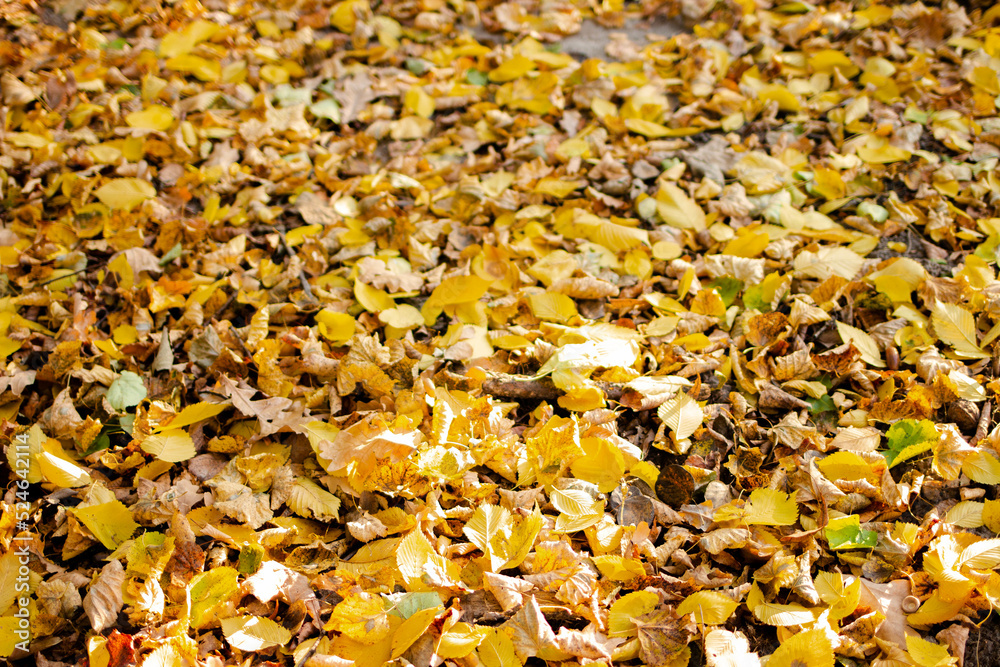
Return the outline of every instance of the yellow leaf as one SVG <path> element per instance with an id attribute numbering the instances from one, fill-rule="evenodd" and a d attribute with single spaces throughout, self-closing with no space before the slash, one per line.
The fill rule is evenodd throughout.
<path id="1" fill-rule="evenodd" d="M 912 154 L 909 151 L 890 145 L 886 139 L 882 137 L 874 135 L 866 135 L 866 144 L 861 146 L 857 150 L 857 154 L 859 158 L 865 162 L 873 164 L 879 164 L 903 161 L 908 160 Z"/>
<path id="2" fill-rule="evenodd" d="M 336 4 L 331 8 L 330 15 L 330 24 L 344 34 L 351 34 L 355 31 L 358 19 L 358 13 L 368 8 L 368 4 L 363 0 L 348 0 Z"/>
<path id="3" fill-rule="evenodd" d="M 770 84 L 765 86 L 757 93 L 760 100 L 766 102 L 773 101 L 777 102 L 778 108 L 783 111 L 796 112 L 800 110 L 800 103 L 797 97 L 785 87 L 779 84 Z"/>
<path id="4" fill-rule="evenodd" d="M 885 364 L 882 360 L 881 355 L 876 342 L 869 334 L 859 329 L 838 321 L 837 326 L 838 332 L 841 338 L 845 343 L 850 342 L 857 348 L 861 355 L 862 360 L 871 365 L 877 368 L 884 368 Z"/>
<path id="5" fill-rule="evenodd" d="M 770 242 L 770 236 L 765 232 L 758 233 L 749 233 L 738 236 L 727 244 L 721 254 L 750 258 L 759 256 L 766 248 Z"/>
<path id="6" fill-rule="evenodd" d="M 848 280 L 853 279 L 864 263 L 865 259 L 848 248 L 842 247 L 824 247 L 815 252 L 803 251 L 797 254 L 793 262 L 793 266 L 797 275 L 801 277 L 814 278 L 822 281 L 834 276 L 839 276 Z"/>
<path id="7" fill-rule="evenodd" d="M 706 229 L 706 216 L 701 207 L 682 190 L 672 183 L 663 182 L 656 195 L 656 208 L 659 215 L 666 224 L 679 229 L 689 229 L 695 231 L 701 231 Z"/>
<path id="8" fill-rule="evenodd" d="M 395 303 L 390 295 L 384 291 L 370 286 L 359 280 L 354 283 L 354 294 L 358 301 L 368 312 L 375 313 L 393 308 Z"/>
<path id="9" fill-rule="evenodd" d="M 191 627 L 198 629 L 205 627 L 216 619 L 216 612 L 221 604 L 239 592 L 239 572 L 231 567 L 223 566 L 214 568 L 196 575 L 192 578 L 188 587 L 187 600 Z"/>
<path id="10" fill-rule="evenodd" d="M 983 523 L 989 530 L 995 534 L 1000 534 L 1000 500 L 987 500 L 984 502 L 983 517 Z"/>
<path id="11" fill-rule="evenodd" d="M 519 524 L 512 530 L 507 549 L 507 555 L 508 559 L 504 566 L 505 570 L 518 567 L 526 558 L 534 545 L 536 539 L 544 523 L 544 519 L 539 507 L 535 505 L 532 513 L 522 518 Z"/>
<path id="12" fill-rule="evenodd" d="M 106 548 L 113 550 L 130 537 L 139 526 L 133 519 L 130 511 L 123 503 L 117 500 L 91 506 L 74 508 L 70 510 Z"/>
<path id="13" fill-rule="evenodd" d="M 547 177 L 539 180 L 533 189 L 535 193 L 551 196 L 560 199 L 564 198 L 578 189 L 586 185 L 585 181 L 574 181 L 551 177 Z"/>
<path id="14" fill-rule="evenodd" d="M 660 405 L 657 410 L 657 414 L 661 421 L 672 430 L 677 442 L 692 436 L 701 425 L 704 419 L 704 411 L 690 395 L 683 393 L 678 394 Z"/>
<path id="15" fill-rule="evenodd" d="M 588 493 L 581 490 L 569 489 L 565 490 L 553 489 L 550 495 L 550 501 L 557 510 L 572 517 L 578 517 L 592 514 L 598 511 L 603 505 L 603 500 L 594 501 Z"/>
<path id="16" fill-rule="evenodd" d="M 990 356 L 979 347 L 977 342 L 975 321 L 972 313 L 956 304 L 948 304 L 936 301 L 931 314 L 931 321 L 934 332 L 942 342 L 952 346 L 957 356 L 968 359 L 984 359 Z"/>
<path id="17" fill-rule="evenodd" d="M 647 575 L 642 562 L 634 558 L 625 558 L 620 555 L 610 555 L 595 556 L 591 559 L 601 574 L 609 580 L 623 583 L 631 581 L 636 578 Z"/>
<path id="18" fill-rule="evenodd" d="M 335 606 L 328 620 L 324 626 L 324 630 L 338 632 L 353 640 L 368 645 L 380 643 L 388 637 L 391 630 L 387 613 L 382 598 L 365 593 L 352 594 Z"/>
<path id="19" fill-rule="evenodd" d="M 518 54 L 502 63 L 501 65 L 489 72 L 488 77 L 490 81 L 497 83 L 502 83 L 518 79 L 537 67 L 534 61 L 522 55 Z"/>
<path id="20" fill-rule="evenodd" d="M 303 517 L 315 519 L 319 521 L 339 521 L 339 510 L 341 503 L 340 499 L 311 480 L 303 477 L 297 477 L 286 502 L 290 510 Z"/>
<path id="21" fill-rule="evenodd" d="M 289 231 L 284 235 L 288 246 L 295 247 L 305 242 L 305 240 L 323 230 L 322 224 L 311 224 L 298 227 Z"/>
<path id="22" fill-rule="evenodd" d="M 182 55 L 176 57 L 170 58 L 163 64 L 166 68 L 174 71 L 188 73 L 192 74 L 201 81 L 210 82 L 218 81 L 221 77 L 222 70 L 221 65 L 218 61 L 211 61 L 201 57 L 192 55 Z"/>
<path id="23" fill-rule="evenodd" d="M 433 98 L 425 92 L 423 88 L 419 86 L 414 86 L 408 89 L 404 97 L 404 107 L 412 113 L 424 118 L 431 118 L 435 109 L 435 102 Z"/>
<path id="24" fill-rule="evenodd" d="M 577 207 L 562 209 L 556 219 L 556 231 L 570 238 L 584 238 L 605 247 L 613 253 L 626 251 L 641 245 L 649 246 L 649 235 L 647 231 L 623 225 L 601 218 L 594 214 Z"/>
<path id="25" fill-rule="evenodd" d="M 947 621 L 952 619 L 964 605 L 964 598 L 946 602 L 936 590 L 921 606 L 918 611 L 908 616 L 906 621 L 912 626 L 928 626 Z"/>
<path id="26" fill-rule="evenodd" d="M 576 421 L 554 416 L 537 434 L 526 439 L 526 463 L 524 471 L 520 473 L 519 481 L 524 485 L 532 478 L 540 484 L 551 484 L 583 453 L 579 438 L 579 429 Z"/>
<path id="27" fill-rule="evenodd" d="M 50 143 L 46 137 L 31 133 L 24 132 L 8 133 L 8 141 L 15 146 L 23 148 L 43 148 Z"/>
<path id="28" fill-rule="evenodd" d="M 574 461 L 570 468 L 574 477 L 596 484 L 600 493 L 608 493 L 612 491 L 618 486 L 625 471 L 625 462 L 623 453 L 619 447 L 605 440 L 597 438 L 583 438 L 580 443 L 584 451 L 584 456 Z"/>
<path id="29" fill-rule="evenodd" d="M 893 302 L 911 302 L 910 293 L 921 285 L 926 279 L 928 274 L 922 265 L 909 258 L 898 258 L 891 264 L 883 269 L 868 275 L 867 279 L 873 282 L 877 289 L 888 296 Z"/>
<path id="30" fill-rule="evenodd" d="M 251 318 L 246 343 L 249 350 L 256 352 L 261 344 L 267 337 L 269 333 L 270 309 L 267 305 L 258 309 Z"/>
<path id="31" fill-rule="evenodd" d="M 0 360 L 4 360 L 22 347 L 22 342 L 13 340 L 3 334 L 0 338 Z"/>
<path id="32" fill-rule="evenodd" d="M 845 586 L 842 573 L 826 572 L 818 572 L 814 583 L 816 590 L 822 601 L 830 606 L 830 620 L 839 620 L 852 614 L 859 604 L 861 588 L 861 579 L 856 579 L 850 584 Z"/>
<path id="33" fill-rule="evenodd" d="M 166 131 L 173 123 L 175 118 L 172 112 L 167 108 L 161 105 L 152 105 L 141 111 L 129 113 L 125 118 L 126 124 L 133 128 L 157 131 Z"/>
<path id="34" fill-rule="evenodd" d="M 28 646 L 31 638 L 27 635 L 22 639 L 17 633 L 27 631 L 20 625 L 21 619 L 11 615 L 8 616 L 0 617 L 0 658 L 7 658 L 12 655 L 19 644 L 23 643 L 22 648 Z"/>
<path id="35" fill-rule="evenodd" d="M 19 562 L 19 555 L 13 549 L 0 556 L 0 609 L 7 610 L 13 605 L 18 595 L 16 588 L 20 563 Z"/>
<path id="36" fill-rule="evenodd" d="M 407 304 L 402 304 L 393 308 L 383 311 L 379 313 L 379 320 L 390 327 L 403 330 L 409 330 L 424 325 L 424 318 L 418 309 L 411 305 Z"/>
<path id="37" fill-rule="evenodd" d="M 929 642 L 917 636 L 906 635 L 906 647 L 907 651 L 920 667 L 946 667 L 957 663 L 957 659 L 951 656 L 946 646 Z"/>
<path id="38" fill-rule="evenodd" d="M 464 622 L 459 622 L 443 632 L 436 645 L 435 652 L 438 656 L 448 659 L 462 658 L 472 653 L 487 634 L 488 629 L 474 626 Z"/>
<path id="39" fill-rule="evenodd" d="M 222 29 L 222 26 L 206 20 L 199 19 L 187 25 L 181 30 L 168 33 L 163 36 L 158 47 L 159 57 L 168 58 L 187 54 L 200 43 L 209 39 Z"/>
<path id="40" fill-rule="evenodd" d="M 851 451 L 838 451 L 822 459 L 817 460 L 816 464 L 820 471 L 830 480 L 844 480 L 851 481 L 864 479 L 874 483 L 878 480 L 878 476 L 867 462 L 857 454 Z"/>
<path id="41" fill-rule="evenodd" d="M 456 585 L 460 575 L 459 569 L 455 562 L 436 553 L 428 539 L 416 528 L 411 531 L 399 544 L 396 554 L 397 566 L 408 588 L 412 591 L 422 591 L 429 590 L 432 585 L 443 584 L 449 581 Z M 434 580 L 425 582 L 424 575 L 428 570 L 432 570 L 436 573 Z"/>
<path id="42" fill-rule="evenodd" d="M 949 510 L 946 515 L 945 521 L 954 525 L 965 528 L 976 528 L 983 525 L 983 511 L 984 507 L 983 503 L 972 501 L 961 501 Z"/>
<path id="43" fill-rule="evenodd" d="M 969 455 L 962 464 L 962 472 L 971 479 L 977 483 L 993 485 L 1000 484 L 1000 462 L 991 454 L 981 450 L 977 450 Z"/>
<path id="44" fill-rule="evenodd" d="M 441 606 L 418 610 L 407 618 L 393 634 L 391 655 L 393 659 L 398 658 L 418 639 L 423 635 L 439 613 L 444 610 Z"/>
<path id="45" fill-rule="evenodd" d="M 991 539 L 983 539 L 964 548 L 958 559 L 958 565 L 980 570 L 992 569 L 1000 565 L 1000 539 L 995 538 Z"/>
<path id="46" fill-rule="evenodd" d="M 172 429 L 179 429 L 191 425 L 218 415 L 228 407 L 226 404 L 216 404 L 204 402 L 200 402 L 186 407 L 179 413 L 167 422 L 159 424 L 151 431 L 154 433 L 161 431 L 168 426 Z"/>
<path id="47" fill-rule="evenodd" d="M 110 180 L 99 188 L 94 193 L 103 204 L 113 210 L 122 210 L 129 211 L 139 205 L 146 200 L 156 196 L 156 190 L 149 182 L 139 178 L 129 177 Z"/>
<path id="48" fill-rule="evenodd" d="M 670 136 L 673 134 L 670 128 L 655 122 L 639 118 L 627 118 L 624 122 L 627 129 L 637 134 L 650 138 L 661 138 Z"/>
<path id="49" fill-rule="evenodd" d="M 442 281 L 434 290 L 421 309 L 427 325 L 432 325 L 445 307 L 477 301 L 486 293 L 492 281 L 475 276 L 453 276 Z"/>
<path id="50" fill-rule="evenodd" d="M 826 632 L 820 628 L 800 632 L 781 643 L 768 660 L 767 667 L 797 667 L 802 664 L 811 667 L 833 667 L 835 663 L 834 653 L 832 644 Z"/>
<path id="51" fill-rule="evenodd" d="M 547 292 L 528 295 L 528 302 L 533 315 L 539 319 L 563 323 L 568 322 L 578 314 L 576 305 L 572 298 L 564 294 L 546 291 Z"/>
<path id="52" fill-rule="evenodd" d="M 815 619 L 813 612 L 804 606 L 796 604 L 783 604 L 760 602 L 753 610 L 754 615 L 765 624 L 780 627 L 795 625 L 802 625 L 812 623 Z M 806 663 L 811 667 L 814 663 L 808 662 Z"/>
<path id="53" fill-rule="evenodd" d="M 843 197 L 846 193 L 846 186 L 839 172 L 834 169 L 822 167 L 816 167 L 814 170 L 813 188 L 816 193 L 828 200 L 834 200 Z"/>
<path id="54" fill-rule="evenodd" d="M 42 436 L 41 448 L 35 455 L 39 469 L 45 481 L 62 488 L 75 488 L 91 484 L 91 477 L 88 471 L 73 461 L 62 447 L 58 440 Z"/>
<path id="55" fill-rule="evenodd" d="M 697 591 L 689 596 L 676 608 L 677 615 L 694 614 L 694 621 L 701 625 L 719 625 L 725 623 L 740 604 L 732 598 L 719 591 Z"/>
<path id="56" fill-rule="evenodd" d="M 798 510 L 795 498 L 797 492 L 793 491 L 790 495 L 774 489 L 756 489 L 751 492 L 749 503 L 747 503 L 745 520 L 747 524 L 776 526 L 794 524 L 798 517 Z"/>
<path id="57" fill-rule="evenodd" d="M 275 646 L 284 646 L 291 640 L 291 633 L 281 625 L 268 618 L 249 615 L 242 615 L 220 620 L 223 634 L 232 646 L 243 651 L 258 651 Z"/>
<path id="58" fill-rule="evenodd" d="M 349 314 L 328 309 L 324 309 L 315 314 L 318 333 L 335 344 L 342 345 L 348 342 L 356 334 L 356 320 Z M 385 314 L 390 311 L 384 311 L 380 316 Z M 421 317 L 420 323 L 424 322 Z"/>
<path id="59" fill-rule="evenodd" d="M 513 642 L 507 634 L 495 628 L 489 628 L 476 650 L 480 663 L 485 667 L 522 667 L 522 664 L 515 651 Z"/>
<path id="60" fill-rule="evenodd" d="M 506 563 L 507 557 L 505 545 L 513 526 L 513 522 L 510 512 L 506 509 L 497 505 L 485 504 L 478 507 L 463 528 L 463 532 L 472 544 L 476 545 L 485 554 L 489 572 L 497 572 Z"/>
<path id="61" fill-rule="evenodd" d="M 570 278 L 579 267 L 578 263 L 575 258 L 564 250 L 555 250 L 542 258 L 527 269 L 527 273 L 541 281 L 547 287 L 552 285 L 564 279 Z"/>
<path id="62" fill-rule="evenodd" d="M 633 619 L 653 611 L 659 605 L 659 595 L 651 591 L 637 591 L 624 595 L 611 605 L 608 618 L 608 636 L 613 637 L 625 637 L 637 635 L 638 628 Z"/>
<path id="63" fill-rule="evenodd" d="M 194 457 L 197 452 L 191 436 L 183 430 L 173 428 L 160 433 L 151 435 L 144 439 L 141 444 L 142 450 L 157 457 L 160 461 L 175 462 L 182 462 Z"/>

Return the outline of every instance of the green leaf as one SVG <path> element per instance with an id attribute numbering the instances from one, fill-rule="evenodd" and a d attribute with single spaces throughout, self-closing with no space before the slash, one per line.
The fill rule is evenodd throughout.
<path id="1" fill-rule="evenodd" d="M 239 552 L 237 569 L 239 573 L 247 575 L 254 574 L 259 570 L 260 566 L 266 555 L 265 549 L 258 544 L 246 544 Z"/>
<path id="2" fill-rule="evenodd" d="M 764 289 L 759 285 L 753 285 L 744 290 L 743 299 L 744 309 L 749 310 L 757 310 L 763 312 L 769 312 L 771 309 L 770 301 L 764 299 Z"/>
<path id="3" fill-rule="evenodd" d="M 732 305 L 744 286 L 743 281 L 729 276 L 721 276 L 704 284 L 710 288 L 714 287 L 718 292 L 724 303 L 727 308 Z"/>
<path id="4" fill-rule="evenodd" d="M 413 74 L 417 76 L 423 76 L 430 68 L 430 64 L 426 61 L 419 58 L 407 58 L 405 61 L 405 67 Z"/>
<path id="5" fill-rule="evenodd" d="M 856 515 L 849 515 L 830 520 L 826 527 L 825 532 L 830 548 L 835 550 L 848 549 L 874 548 L 878 541 L 878 534 L 874 531 L 860 529 L 860 518 Z"/>
<path id="6" fill-rule="evenodd" d="M 489 81 L 485 72 L 469 68 L 466 73 L 466 81 L 472 85 L 483 86 L 487 85 Z"/>
<path id="7" fill-rule="evenodd" d="M 102 432 L 94 441 L 90 446 L 86 452 L 88 456 L 98 451 L 101 451 L 110 447 L 110 439 L 108 433 Z"/>
<path id="8" fill-rule="evenodd" d="M 123 371 L 120 375 L 109 387 L 106 396 L 111 407 L 118 411 L 122 411 L 127 408 L 136 406 L 148 395 L 141 377 L 130 371 Z"/>
<path id="9" fill-rule="evenodd" d="M 810 405 L 809 411 L 811 415 L 815 416 L 827 412 L 836 412 L 837 408 L 832 398 L 829 394 L 826 394 L 816 399 L 808 398 L 806 400 Z"/>
<path id="10" fill-rule="evenodd" d="M 191 627 L 199 629 L 216 619 L 214 611 L 220 604 L 237 593 L 239 586 L 239 574 L 237 570 L 230 567 L 222 566 L 197 575 L 190 582 L 188 595 Z"/>
<path id="11" fill-rule="evenodd" d="M 891 467 L 931 449 L 940 437 L 933 423 L 929 420 L 921 420 L 905 419 L 897 422 L 890 427 L 887 433 L 888 450 L 884 452 L 887 464 Z"/>
<path id="12" fill-rule="evenodd" d="M 339 124 L 341 121 L 341 112 L 339 104 L 333 98 L 325 98 L 310 105 L 309 110 L 312 115 L 318 118 L 325 118 Z"/>

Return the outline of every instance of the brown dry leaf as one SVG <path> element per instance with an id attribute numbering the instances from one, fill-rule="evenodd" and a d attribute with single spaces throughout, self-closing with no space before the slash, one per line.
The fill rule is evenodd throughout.
<path id="1" fill-rule="evenodd" d="M 104 566 L 97 577 L 90 586 L 82 604 L 92 627 L 99 632 L 116 624 L 118 615 L 124 604 L 123 600 L 122 587 L 125 582 L 125 571 L 121 564 L 118 560 L 113 560 Z"/>

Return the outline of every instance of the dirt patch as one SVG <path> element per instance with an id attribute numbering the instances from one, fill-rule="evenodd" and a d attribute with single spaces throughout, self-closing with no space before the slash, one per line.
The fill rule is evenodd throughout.
<path id="1" fill-rule="evenodd" d="M 778 640 L 776 631 L 773 627 L 760 625 L 751 622 L 740 625 L 739 628 L 746 636 L 748 640 L 750 651 L 757 653 L 761 657 L 768 656 L 774 653 L 781 644 Z"/>
<path id="2" fill-rule="evenodd" d="M 683 28 L 680 24 L 662 17 L 653 17 L 647 20 L 627 19 L 623 28 L 606 28 L 591 20 L 584 21 L 580 31 L 563 39 L 558 43 L 562 51 L 579 60 L 591 58 L 608 58 L 606 47 L 610 44 L 615 33 L 622 33 L 638 46 L 642 47 L 649 41 L 648 37 L 652 35 L 655 39 L 667 39 L 682 32 Z"/>
<path id="3" fill-rule="evenodd" d="M 979 628 L 972 628 L 966 644 L 963 663 L 964 667 L 997 667 L 1000 663 L 1000 616 L 994 611 Z"/>
<path id="4" fill-rule="evenodd" d="M 932 258 L 928 253 L 920 236 L 909 229 L 907 229 L 893 235 L 881 238 L 876 248 L 868 254 L 868 258 L 886 259 L 897 257 L 905 257 L 913 259 L 922 265 L 931 276 L 938 277 L 951 277 L 952 267 L 948 262 Z M 906 245 L 906 250 L 901 253 L 889 247 L 889 243 L 902 243 Z"/>
<path id="5" fill-rule="evenodd" d="M 592 20 L 584 20 L 580 31 L 555 42 L 561 52 L 568 54 L 580 61 L 595 58 L 606 60 L 617 60 L 615 48 L 609 53 L 607 48 L 614 40 L 616 34 L 623 34 L 640 49 L 651 41 L 667 39 L 683 32 L 684 28 L 680 21 L 666 18 L 661 15 L 647 18 L 631 17 L 625 19 L 625 25 L 617 28 L 608 28 Z M 480 25 L 472 29 L 473 36 L 481 42 L 506 43 L 515 39 L 501 32 L 490 32 Z"/>

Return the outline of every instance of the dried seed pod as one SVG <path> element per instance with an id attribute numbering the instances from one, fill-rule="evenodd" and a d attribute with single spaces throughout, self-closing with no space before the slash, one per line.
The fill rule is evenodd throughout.
<path id="1" fill-rule="evenodd" d="M 920 600 L 915 596 L 911 595 L 904 598 L 901 603 L 901 608 L 904 613 L 914 613 L 920 608 Z"/>
<path id="2" fill-rule="evenodd" d="M 898 370 L 899 366 L 899 353 L 897 348 L 893 345 L 887 345 L 885 351 L 888 370 Z"/>
<path id="3" fill-rule="evenodd" d="M 979 419 L 979 411 L 975 404 L 967 400 L 961 399 L 948 403 L 946 411 L 948 420 L 956 424 L 963 433 L 971 433 L 975 431 L 977 427 Z"/>

